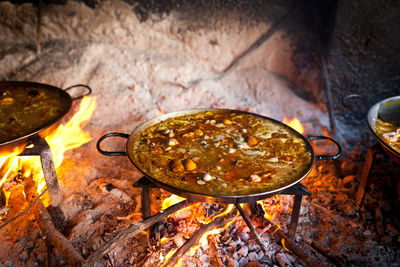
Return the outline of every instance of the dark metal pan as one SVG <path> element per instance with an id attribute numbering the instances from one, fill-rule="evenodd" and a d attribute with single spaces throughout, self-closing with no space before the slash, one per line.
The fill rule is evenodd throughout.
<path id="1" fill-rule="evenodd" d="M 302 135 L 286 125 L 273 119 L 256 114 L 236 110 L 218 109 L 194 109 L 170 113 L 151 119 L 136 127 L 131 134 L 117 133 L 110 133 L 106 134 L 99 139 L 97 143 L 97 150 L 104 155 L 111 156 L 128 156 L 133 165 L 154 183 L 166 190 L 177 195 L 199 201 L 208 201 L 220 203 L 241 203 L 250 202 L 265 198 L 277 194 L 283 190 L 294 185 L 304 179 L 311 170 L 316 160 L 324 160 L 337 159 L 341 154 L 341 149 L 339 144 L 331 138 L 323 136 L 318 136 L 306 138 Z M 139 168 L 134 156 L 134 143 L 137 137 L 146 129 L 159 122 L 167 119 L 200 112 L 201 111 L 224 112 L 231 112 L 248 114 L 278 123 L 283 127 L 287 129 L 297 137 L 301 138 L 303 140 L 311 154 L 311 162 L 306 167 L 304 172 L 293 180 L 290 184 L 260 193 L 254 193 L 235 195 L 205 194 L 169 185 L 158 180 Z M 336 145 L 338 152 L 334 155 L 321 155 L 315 156 L 312 146 L 309 142 L 315 140 L 319 140 L 320 139 L 329 140 Z M 101 150 L 101 144 L 105 139 L 110 137 L 121 137 L 127 139 L 125 151 L 115 152 Z"/>
<path id="2" fill-rule="evenodd" d="M 400 164 L 400 153 L 394 149 L 378 135 L 375 129 L 376 120 L 382 117 L 378 114 L 383 114 L 388 115 L 384 118 L 391 118 L 394 116 L 389 115 L 388 112 L 391 108 L 386 110 L 387 104 L 393 103 L 395 101 L 400 101 L 400 96 L 396 96 L 394 97 L 388 98 L 381 101 L 373 105 L 369 110 L 367 114 L 367 122 L 369 127 L 373 134 L 380 144 L 384 150 L 396 163 Z M 398 110 L 397 111 L 393 110 L 392 113 L 398 112 Z M 386 112 L 382 113 L 382 111 L 383 109 Z M 398 105 L 398 109 L 400 109 L 400 105 Z M 386 108 L 382 109 L 382 107 Z"/>
<path id="3" fill-rule="evenodd" d="M 399 113 L 400 105 L 398 105 L 396 110 L 394 105 L 400 102 L 400 96 L 396 96 L 384 99 L 372 105 L 362 96 L 355 94 L 345 96 L 342 100 L 344 107 L 353 112 L 360 115 L 366 116 L 368 126 L 375 138 L 380 144 L 384 151 L 398 164 L 400 164 L 400 153 L 394 149 L 377 134 L 375 127 L 377 119 L 380 119 L 394 124 Z M 368 110 L 366 114 L 354 109 L 349 103 L 354 99 L 361 99 L 365 104 L 369 104 L 370 108 Z"/>
<path id="4" fill-rule="evenodd" d="M 29 125 L 32 126 L 28 132 L 23 132 L 15 134 L 11 136 L 1 136 L 0 147 L 0 153 L 10 153 L 16 147 L 26 145 L 29 141 L 29 139 L 35 135 L 42 137 L 46 136 L 56 129 L 63 117 L 70 111 L 73 101 L 81 98 L 86 95 L 89 95 L 92 91 L 89 86 L 81 84 L 74 85 L 64 89 L 64 90 L 54 86 L 46 84 L 31 82 L 9 81 L 2 81 L 0 84 L 0 91 L 5 92 L 5 91 L 14 92 L 17 90 L 35 90 L 41 92 L 48 92 L 53 97 L 57 98 L 57 102 L 61 111 L 54 117 L 49 118 L 43 117 L 38 125 Z M 77 87 L 83 87 L 85 91 L 78 96 L 72 97 L 66 92 Z M 28 120 L 24 123 L 30 123 Z M 1 118 L 5 120 L 7 118 Z"/>

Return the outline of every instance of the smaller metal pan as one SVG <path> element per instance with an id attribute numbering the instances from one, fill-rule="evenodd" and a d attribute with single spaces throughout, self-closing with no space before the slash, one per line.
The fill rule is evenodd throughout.
<path id="1" fill-rule="evenodd" d="M 366 116 L 368 126 L 373 134 L 375 138 L 379 143 L 388 156 L 392 158 L 396 163 L 400 165 L 400 153 L 394 149 L 386 142 L 376 133 L 375 126 L 377 119 L 392 118 L 394 117 L 387 113 L 393 108 L 386 109 L 387 105 L 395 102 L 400 101 L 400 96 L 396 96 L 384 99 L 376 103 L 371 106 L 366 114 L 362 112 L 355 110 L 348 102 L 354 99 L 360 99 L 366 104 L 370 104 L 365 98 L 360 95 L 353 94 L 347 96 L 343 98 L 342 102 L 344 107 L 349 110 L 359 115 Z M 381 116 L 384 115 L 384 118 Z"/>
<path id="2" fill-rule="evenodd" d="M 306 138 L 288 126 L 270 118 L 255 114 L 242 111 L 221 109 L 196 109 L 192 110 L 187 110 L 170 113 L 151 119 L 136 127 L 131 134 L 117 133 L 110 133 L 106 134 L 99 139 L 97 143 L 97 150 L 104 155 L 111 156 L 128 156 L 128 157 L 134 166 L 153 182 L 162 188 L 172 193 L 188 198 L 199 201 L 203 201 L 221 203 L 245 203 L 267 198 L 278 193 L 287 188 L 290 187 L 299 182 L 306 177 L 311 170 L 316 160 L 324 160 L 337 159 L 341 154 L 341 149 L 338 143 L 329 137 L 321 136 L 317 136 Z M 148 174 L 137 165 L 135 161 L 133 145 L 137 136 L 139 136 L 146 128 L 150 127 L 158 122 L 171 118 L 177 117 L 181 115 L 192 114 L 200 111 L 225 112 L 245 113 L 262 118 L 266 120 L 270 120 L 280 124 L 291 131 L 298 137 L 302 139 L 309 150 L 312 158 L 309 164 L 305 168 L 303 173 L 284 186 L 279 186 L 275 189 L 256 193 L 250 193 L 237 195 L 233 194 L 228 195 L 199 193 L 194 190 L 183 189 L 178 186 L 173 186 L 162 182 Z M 334 155 L 315 155 L 311 145 L 309 142 L 315 140 L 319 140 L 321 139 L 328 140 L 336 145 L 338 152 Z M 126 143 L 125 151 L 115 152 L 101 150 L 101 142 L 110 137 L 119 137 L 128 139 Z"/>
<path id="3" fill-rule="evenodd" d="M 394 149 L 387 143 L 376 133 L 375 128 L 376 121 L 379 117 L 380 107 L 385 105 L 396 100 L 396 101 L 400 101 L 400 96 L 396 96 L 394 97 L 388 98 L 381 101 L 373 105 L 369 110 L 367 114 L 367 122 L 370 129 L 384 150 L 396 163 L 400 165 L 400 153 Z"/>
<path id="4" fill-rule="evenodd" d="M 77 84 L 64 89 L 64 90 L 51 85 L 33 82 L 9 81 L 0 81 L 0 90 L 17 90 L 35 89 L 45 91 L 49 91 L 59 99 L 61 111 L 58 116 L 51 119 L 44 118 L 42 123 L 38 125 L 34 125 L 33 129 L 27 133 L 17 135 L 12 137 L 2 136 L 0 144 L 0 154 L 7 154 L 13 151 L 17 147 L 26 145 L 31 137 L 38 135 L 43 138 L 48 135 L 57 128 L 62 119 L 71 109 L 73 101 L 81 98 L 86 95 L 90 94 L 92 90 L 89 86 L 81 84 Z M 84 87 L 85 92 L 75 97 L 71 97 L 68 91 L 77 87 Z"/>

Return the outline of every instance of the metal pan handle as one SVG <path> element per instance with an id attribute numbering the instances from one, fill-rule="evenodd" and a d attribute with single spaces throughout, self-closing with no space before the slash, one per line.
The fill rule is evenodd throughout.
<path id="1" fill-rule="evenodd" d="M 91 94 L 92 93 L 92 89 L 87 85 L 81 84 L 75 84 L 77 85 L 73 85 L 68 87 L 63 90 L 66 91 L 67 91 L 73 88 L 79 87 L 83 87 L 87 89 L 87 92 L 86 92 L 81 95 L 76 97 L 72 97 L 72 100 L 77 100 L 83 98 L 83 97 Z"/>
<path id="2" fill-rule="evenodd" d="M 354 100 L 358 99 L 362 101 L 367 107 L 371 106 L 371 104 L 366 98 L 361 95 L 357 94 L 350 94 L 343 97 L 342 97 L 341 101 L 344 108 L 356 114 L 361 116 L 365 116 L 367 112 L 365 110 L 364 112 L 356 109 Z"/>
<path id="3" fill-rule="evenodd" d="M 315 158 L 317 160 L 332 160 L 336 159 L 340 157 L 342 153 L 342 150 L 340 146 L 336 141 L 329 137 L 323 136 L 312 136 L 307 138 L 308 141 L 318 140 L 325 139 L 323 140 L 328 140 L 335 144 L 335 145 L 337 148 L 338 152 L 334 155 L 316 155 Z"/>
<path id="4" fill-rule="evenodd" d="M 103 135 L 97 142 L 96 147 L 99 152 L 104 155 L 109 156 L 125 156 L 127 155 L 126 152 L 122 151 L 105 151 L 101 149 L 100 145 L 102 141 L 109 137 L 115 136 L 117 137 L 128 138 L 129 136 L 129 134 L 114 132 Z"/>

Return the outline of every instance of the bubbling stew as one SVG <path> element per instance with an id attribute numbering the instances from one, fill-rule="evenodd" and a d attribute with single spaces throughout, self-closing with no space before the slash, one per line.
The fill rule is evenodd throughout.
<path id="1" fill-rule="evenodd" d="M 219 110 L 215 111 L 202 111 L 165 119 L 146 128 L 137 136 L 133 144 L 133 162 L 143 173 L 164 184 L 194 193 L 226 196 L 255 194 L 275 190 L 294 183 L 307 174 L 311 167 L 313 159 L 311 147 L 299 133 L 281 123 L 268 118 L 245 112 Z"/>
<path id="2" fill-rule="evenodd" d="M 68 111 L 67 108 L 62 99 L 57 91 L 38 87 L 20 86 L 11 86 L 9 87 L 0 87 L 0 143 L 11 141 L 35 132 L 47 126 L 61 117 Z"/>
<path id="3" fill-rule="evenodd" d="M 400 153 L 400 128 L 393 124 L 389 122 L 382 121 L 381 119 L 377 119 L 375 123 L 375 131 L 377 135 L 381 138 L 391 147 L 395 150 Z"/>

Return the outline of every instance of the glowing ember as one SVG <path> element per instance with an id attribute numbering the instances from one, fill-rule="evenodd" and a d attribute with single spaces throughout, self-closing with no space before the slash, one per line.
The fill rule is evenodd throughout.
<path id="1" fill-rule="evenodd" d="M 54 131 L 49 136 L 45 137 L 46 142 L 48 143 L 52 152 L 55 168 L 59 167 L 63 160 L 63 156 L 64 152 L 83 145 L 91 140 L 90 134 L 81 130 L 86 125 L 93 113 L 96 107 L 96 103 L 95 98 L 89 97 L 84 97 L 81 102 L 79 111 L 64 125 L 62 124 Z M 14 150 L 10 155 L 0 155 L 0 187 L 3 187 L 4 192 L 8 191 L 6 195 L 8 200 L 11 188 L 5 188 L 4 185 L 9 181 L 18 177 L 25 179 L 32 175 L 37 184 L 39 194 L 46 185 L 43 174 L 39 156 L 25 156 L 21 157 L 17 156 L 25 149 L 22 146 Z"/>
<path id="2" fill-rule="evenodd" d="M 284 117 L 282 121 L 285 125 L 286 124 L 301 134 L 304 133 L 304 128 L 300 121 L 296 118 L 293 118 L 290 120 L 285 117 Z"/>

